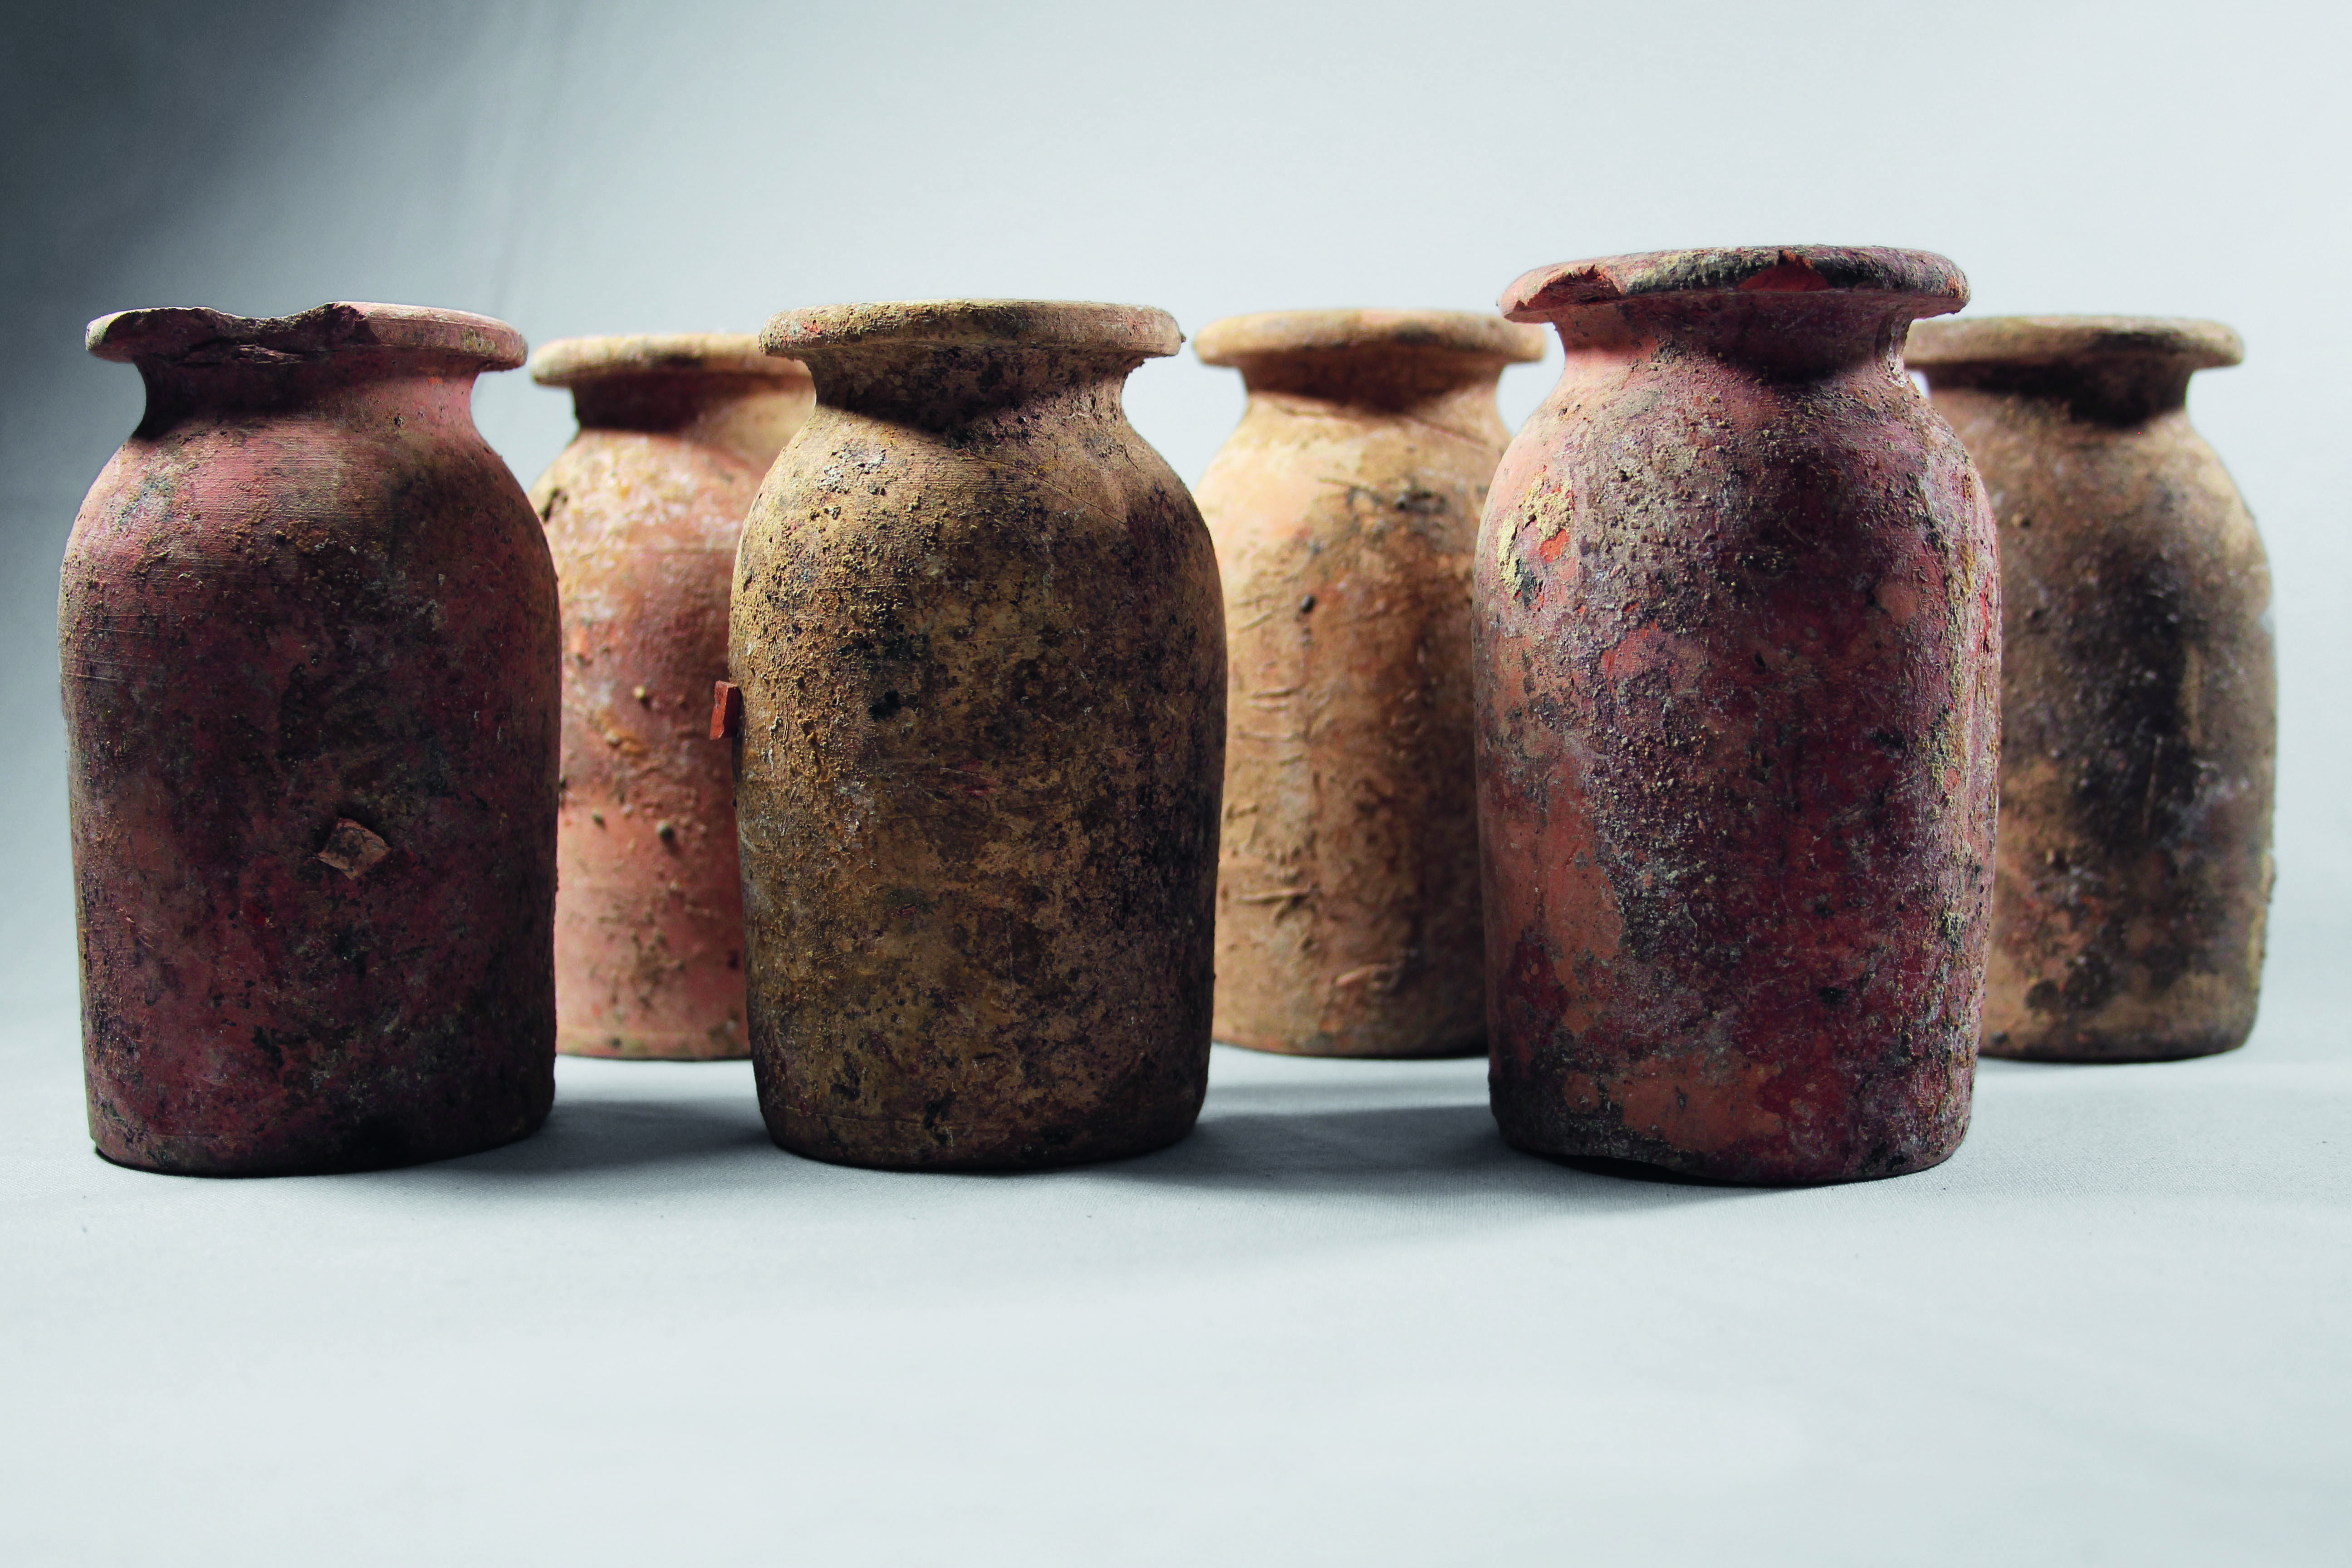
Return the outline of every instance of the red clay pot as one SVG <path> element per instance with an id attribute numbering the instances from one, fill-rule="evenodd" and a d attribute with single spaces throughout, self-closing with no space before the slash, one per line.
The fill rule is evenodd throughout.
<path id="1" fill-rule="evenodd" d="M 2220 459 L 2187 418 L 2186 390 L 2195 371 L 2240 363 L 2237 334 L 2212 321 L 2048 316 L 1922 323 L 1906 352 L 1981 468 L 1999 520 L 2005 608 L 2001 805 L 1982 1050 L 1995 1056 L 2081 1061 L 2172 1059 L 2234 1049 L 2248 1038 L 2257 1010 L 2268 896 L 2276 716 L 2269 571 L 2256 525 Z"/>
<path id="2" fill-rule="evenodd" d="M 966 300 L 833 307 L 776 316 L 762 341 L 811 366 L 818 408 L 771 473 L 745 528 L 733 594 L 730 667 L 742 695 L 737 775 L 755 1072 L 768 1128 L 784 1148 L 845 1163 L 939 1169 L 1048 1165 L 1136 1153 L 1181 1138 L 1193 1124 L 1206 1085 L 1225 680 L 1221 601 L 1212 543 L 1186 489 L 1125 419 L 1120 388 L 1136 366 L 1181 342 L 1172 320 L 1147 307 Z"/>
<path id="3" fill-rule="evenodd" d="M 1478 520 L 1508 434 L 1496 407 L 1496 382 L 1507 364 L 1542 358 L 1544 334 L 1487 315 L 1447 311 L 1316 310 L 1236 317 L 1204 328 L 1196 349 L 1202 362 L 1239 368 L 1250 392 L 1245 413 L 1195 492 L 1220 553 L 1228 633 L 1229 721 L 1219 889 L 1216 1037 L 1256 1049 L 1307 1055 L 1400 1057 L 1477 1054 L 1485 1043 L 1470 680 L 1470 573 Z"/>
<path id="4" fill-rule="evenodd" d="M 277 321 L 176 309 L 119 313 L 91 324 L 91 353 L 138 365 L 149 389 L 146 417 L 98 479 L 77 521 L 63 565 L 59 615 L 91 1133 L 105 1158 L 156 1171 L 221 1175 L 365 1169 L 467 1153 L 523 1136 L 541 1122 L 552 1100 L 554 847 L 559 639 L 554 579 L 542 533 L 518 483 L 472 425 L 469 396 L 478 373 L 522 363 L 523 342 L 504 323 L 458 312 L 340 302 Z"/>
<path id="5" fill-rule="evenodd" d="M 1831 1182 L 1915 1171 L 1947 1158 L 1967 1128 L 1988 929 L 1999 716 L 1999 597 L 1991 517 L 1969 456 L 1904 373 L 1896 355 L 1910 321 L 1963 304 L 1965 279 L 1942 258 L 1906 251 L 1804 247 L 1671 252 L 1542 268 L 1517 280 L 1503 299 L 1511 319 L 1556 324 L 1568 353 L 1561 384 L 1515 440 L 1497 475 L 1477 554 L 1476 684 L 1493 1110 L 1510 1142 L 1543 1153 L 1634 1161 L 1705 1177 L 1771 1184 Z"/>
<path id="6" fill-rule="evenodd" d="M 535 380 L 572 391 L 581 432 L 530 490 L 553 553 L 564 615 L 563 781 L 555 939 L 560 1052 L 591 1056 L 709 1060 L 748 1056 L 739 872 L 730 748 L 709 733 L 713 687 L 725 677 L 730 584 L 743 517 L 776 454 L 805 419 L 814 395 L 803 366 L 764 354 L 750 334 L 573 338 L 543 345 L 530 362 Z"/>

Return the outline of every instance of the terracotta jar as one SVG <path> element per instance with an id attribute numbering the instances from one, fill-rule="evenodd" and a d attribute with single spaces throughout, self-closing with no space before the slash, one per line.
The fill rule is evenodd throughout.
<path id="1" fill-rule="evenodd" d="M 725 678 L 730 585 L 741 522 L 774 456 L 805 420 L 814 395 L 803 366 L 766 353 L 749 334 L 601 337 L 545 344 L 530 361 L 535 380 L 572 390 L 581 432 L 531 489 L 554 559 L 564 612 L 563 763 L 555 938 L 561 1052 L 592 1056 L 705 1060 L 747 1056 L 739 874 L 730 751 L 709 732 L 713 687 Z"/>
<path id="2" fill-rule="evenodd" d="M 2194 321 L 2063 317 L 1964 320 L 1917 328 L 1906 353 L 1981 468 L 1999 521 L 2005 603 L 2000 826 L 1982 1049 L 1997 1056 L 2084 1061 L 2174 1058 L 2231 1050 L 2245 1041 L 2256 1015 L 2269 888 L 2276 707 L 2267 561 L 2252 520 L 2218 457 L 2189 424 L 2184 403 L 2194 371 L 2239 363 L 2242 346 L 2226 326 Z"/>
<path id="3" fill-rule="evenodd" d="M 1169 1143 L 1191 1129 L 1204 1091 L 1210 1038 L 1213 900 L 1225 692 L 1221 601 L 1213 547 L 1191 496 L 1124 417 L 1120 388 L 1132 369 L 1182 341 L 1167 314 L 1142 307 L 1009 300 L 838 306 L 777 315 L 762 342 L 810 365 L 819 401 L 808 426 L 776 463 L 747 523 L 735 579 L 730 664 L 741 698 L 736 780 L 745 889 L 751 1044 L 763 1113 L 780 1144 L 819 1158 L 887 1167 L 976 1168 L 1053 1164 L 1134 1153 Z"/>
<path id="4" fill-rule="evenodd" d="M 1476 1054 L 1485 1042 L 1470 685 L 1470 574 L 1478 518 L 1508 435 L 1496 409 L 1496 384 L 1506 364 L 1541 359 L 1545 334 L 1491 316 L 1442 311 L 1319 310 L 1237 317 L 1205 328 L 1195 350 L 1204 363 L 1240 369 L 1249 393 L 1243 421 L 1212 464 L 1196 492 L 1223 567 L 1229 659 L 1228 728 L 1217 924 L 1216 1037 L 1254 1048 L 1306 1055 L 1395 1057 Z"/>
<path id="5" fill-rule="evenodd" d="M 555 583 L 542 533 L 519 484 L 471 422 L 475 376 L 523 363 L 523 341 L 505 323 L 459 312 L 340 302 L 275 321 L 185 308 L 131 311 L 91 323 L 91 353 L 138 365 L 148 388 L 145 418 L 100 476 L 77 520 L 63 564 L 59 619 L 91 1132 L 101 1155 L 153 1171 L 223 1175 L 360 1169 L 467 1153 L 518 1138 L 538 1127 L 551 1104 L 554 1012 L 552 959 L 559 637 Z"/>
<path id="6" fill-rule="evenodd" d="M 1904 373 L 1897 355 L 1910 320 L 1961 306 L 1966 281 L 1943 258 L 1908 251 L 1811 247 L 1675 251 L 1539 268 L 1505 294 L 1507 315 L 1556 324 L 1568 354 L 1561 383 L 1513 443 L 1497 476 L 1478 546 L 1475 663 L 1494 1113 L 1511 1142 L 1544 1153 L 1632 1161 L 1738 1183 L 1812 1183 L 1896 1174 L 1945 1160 L 1967 1129 L 1988 927 L 1999 717 L 1999 596 L 1991 518 L 1969 456 Z"/>

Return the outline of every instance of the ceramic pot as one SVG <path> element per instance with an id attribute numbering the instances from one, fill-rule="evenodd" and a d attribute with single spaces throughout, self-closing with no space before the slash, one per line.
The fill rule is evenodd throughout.
<path id="1" fill-rule="evenodd" d="M 1216 1037 L 1262 1050 L 1323 1056 L 1401 1057 L 1476 1054 L 1485 1043 L 1470 686 L 1470 571 L 1478 518 L 1508 435 L 1496 410 L 1496 384 L 1505 365 L 1542 357 L 1544 333 L 1489 316 L 1440 311 L 1322 310 L 1237 317 L 1205 328 L 1195 349 L 1203 363 L 1240 369 L 1249 395 L 1242 423 L 1213 460 L 1196 492 L 1223 568 L 1229 658 L 1228 727 L 1217 923 Z"/>
<path id="2" fill-rule="evenodd" d="M 1730 1182 L 1794 1184 L 1895 1174 L 1943 1161 L 1967 1128 L 1988 928 L 1999 717 L 1999 597 L 1991 518 L 1968 454 L 1904 373 L 1897 355 L 1909 321 L 1962 305 L 1966 281 L 1943 258 L 1896 250 L 1797 247 L 1670 252 L 1540 268 L 1504 296 L 1507 315 L 1556 324 L 1568 353 L 1561 383 L 1506 454 L 1482 531 L 1476 567 L 1478 742 L 1494 1113 L 1511 1142 L 1549 1154 L 1631 1161 Z"/>
<path id="3" fill-rule="evenodd" d="M 816 412 L 772 471 L 746 525 L 734 586 L 730 662 L 741 695 L 736 793 L 743 866 L 753 1058 L 764 1117 L 781 1145 L 819 1158 L 890 1167 L 984 1168 L 1059 1163 L 1139 1152 L 1174 1141 L 1192 1127 L 1204 1089 L 1210 1033 L 1214 882 L 1225 695 L 1221 603 L 1213 545 L 1186 489 L 1124 418 L 1121 384 L 1145 358 L 1172 353 L 1181 338 L 1164 312 L 1138 307 L 1009 300 L 840 306 L 777 315 L 762 337 L 769 351 L 805 361 L 816 380 Z"/>
<path id="4" fill-rule="evenodd" d="M 803 366 L 765 354 L 749 334 L 582 338 L 545 344 L 530 361 L 535 380 L 572 390 L 581 432 L 530 490 L 552 551 L 564 613 L 563 757 L 555 939 L 560 1051 L 576 1055 L 709 1060 L 747 1056 L 740 902 L 730 749 L 709 732 L 713 689 L 726 675 L 728 598 L 741 522 L 774 456 L 805 419 L 814 395 Z"/>
<path id="5" fill-rule="evenodd" d="M 2270 882 L 2276 704 L 2267 561 L 2252 517 L 2217 456 L 2188 421 L 2185 394 L 2195 370 L 2239 363 L 2242 347 L 2229 328 L 2203 321 L 2064 317 L 1980 319 L 1922 325 L 1906 353 L 1981 468 L 1998 518 L 2005 598 L 2001 816 L 1982 1049 L 1992 1055 L 2060 1060 L 2142 1060 L 2209 1055 L 2242 1045 L 2255 1020 Z"/>
<path id="6" fill-rule="evenodd" d="M 471 422 L 474 377 L 522 363 L 523 341 L 506 324 L 461 312 L 341 302 L 275 321 L 181 309 L 129 311 L 91 323 L 91 353 L 138 365 L 148 389 L 146 416 L 98 479 L 76 521 L 63 566 L 59 616 L 90 1125 L 100 1154 L 160 1172 L 227 1175 L 371 1168 L 466 1153 L 523 1136 L 551 1104 L 554 1010 L 552 965 L 559 637 L 554 578 L 542 534 L 519 484 Z"/>

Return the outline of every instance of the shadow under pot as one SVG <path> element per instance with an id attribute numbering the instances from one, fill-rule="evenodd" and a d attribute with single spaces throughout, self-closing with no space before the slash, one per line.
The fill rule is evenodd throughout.
<path id="1" fill-rule="evenodd" d="M 581 430 L 531 489 L 558 573 L 564 623 L 562 779 L 555 938 L 560 1052 L 637 1058 L 711 1059 L 748 1056 L 739 871 L 730 749 L 709 731 L 713 688 L 726 677 L 729 597 L 740 525 L 775 455 L 805 420 L 814 396 L 804 366 L 764 353 L 752 335 L 705 334 L 580 338 L 544 344 L 530 361 L 536 381 L 572 391 Z"/>
<path id="2" fill-rule="evenodd" d="M 526 1135 L 552 1101 L 554 874 L 559 637 L 555 582 L 542 532 L 519 484 L 471 422 L 475 376 L 523 363 L 523 341 L 506 324 L 460 312 L 340 302 L 275 321 L 185 308 L 131 311 L 92 323 L 90 352 L 139 367 L 149 395 L 144 419 L 100 474 L 78 516 L 62 568 L 59 618 L 90 1123 L 98 1151 L 110 1161 L 170 1173 L 236 1175 L 372 1168 L 467 1153 Z"/>
<path id="3" fill-rule="evenodd" d="M 1915 1172 L 1948 1157 L 1967 1130 L 1989 922 L 1999 712 L 1999 594 L 1991 517 L 1969 456 L 1904 372 L 1896 354 L 1911 320 L 1959 308 L 1966 281 L 1942 257 L 1898 250 L 1811 247 L 1668 252 L 1545 268 L 1519 279 L 1503 299 L 1511 319 L 1555 323 L 1567 353 L 1562 381 L 1514 441 L 1497 475 L 1477 551 L 1475 672 L 1493 1110 L 1509 1142 L 1541 1153 L 1633 1161 L 1702 1177 L 1762 1184 L 1833 1182 Z"/>
<path id="4" fill-rule="evenodd" d="M 1213 901 L 1225 694 L 1222 615 L 1214 553 L 1191 496 L 1123 416 L 1122 382 L 1146 358 L 1173 353 L 1181 337 L 1164 312 L 1138 307 L 1012 300 L 838 306 L 779 314 L 762 342 L 811 367 L 818 402 L 808 426 L 777 462 L 745 527 L 733 595 L 730 668 L 741 693 L 736 795 L 744 879 L 753 1060 L 764 1118 L 782 1146 L 819 1158 L 883 1167 L 986 1168 L 1055 1164 L 1143 1152 L 1189 1131 L 1204 1093 L 1210 1036 Z"/>
<path id="5" fill-rule="evenodd" d="M 1982 1050 L 1995 1056 L 2074 1061 L 2162 1060 L 2228 1051 L 2244 1043 L 2255 1020 L 2270 885 L 2276 707 L 2268 563 L 2252 519 L 2218 457 L 2188 420 L 2186 393 L 2194 372 L 2241 362 L 2237 334 L 2214 322 L 2132 318 L 2050 317 L 1963 320 L 1915 329 L 1906 355 L 1980 466 L 1998 516 L 2005 605 L 2000 823 Z"/>
<path id="6" fill-rule="evenodd" d="M 1216 1037 L 1252 1048 L 1303 1055 L 1389 1058 L 1478 1054 L 1485 1045 L 1470 682 L 1470 561 L 1494 469 L 1509 438 L 1496 405 L 1496 379 L 1507 365 L 1542 358 L 1541 330 L 1465 312 L 1331 310 L 1250 315 L 1211 324 L 1196 347 L 1202 363 L 1238 368 L 1249 391 L 1245 412 L 1196 490 L 1223 567 L 1229 658 L 1229 719 L 1219 887 Z"/>

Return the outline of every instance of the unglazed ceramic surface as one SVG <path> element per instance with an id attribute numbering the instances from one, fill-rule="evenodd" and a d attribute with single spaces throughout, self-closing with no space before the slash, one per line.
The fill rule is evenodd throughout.
<path id="1" fill-rule="evenodd" d="M 762 336 L 769 351 L 805 361 L 816 380 L 817 410 L 772 470 L 747 523 L 735 582 L 730 664 L 742 695 L 736 794 L 745 884 L 752 1055 L 767 1126 L 782 1146 L 821 1158 L 887 1167 L 981 1168 L 1059 1163 L 1138 1152 L 1181 1138 L 1198 1114 L 1208 1065 L 1217 816 L 1224 724 L 1224 653 L 1217 573 L 1211 542 L 1186 489 L 1124 418 L 1119 389 L 1136 365 L 1181 343 L 1172 320 L 1147 308 L 1011 301 L 934 301 L 787 311 Z"/>
<path id="2" fill-rule="evenodd" d="M 2131 318 L 2046 317 L 1923 322 L 1906 353 L 1982 469 L 1999 522 L 2005 609 L 2000 826 L 1982 1049 L 1995 1056 L 2118 1062 L 2201 1056 L 2242 1046 L 2255 1021 L 2270 886 L 2276 707 L 2268 563 L 2252 519 L 2218 457 L 2187 418 L 2187 384 L 2196 371 L 2241 362 L 2237 335 L 2216 322 Z"/>
<path id="3" fill-rule="evenodd" d="M 474 377 L 523 362 L 520 336 L 488 318 L 398 306 L 333 303 L 291 318 L 254 321 L 196 309 L 130 311 L 91 324 L 91 353 L 138 365 L 148 388 L 146 416 L 97 480 L 77 520 L 62 570 L 59 616 L 91 1130 L 107 1159 L 164 1172 L 227 1175 L 353 1169 L 466 1153 L 525 1135 L 552 1100 L 554 998 L 551 946 L 557 778 L 558 614 L 549 552 L 522 489 L 471 423 Z"/>
<path id="4" fill-rule="evenodd" d="M 1967 1128 L 1988 932 L 1999 721 L 1999 594 L 1990 513 L 1968 455 L 1903 372 L 1897 353 L 1909 321 L 1962 305 L 1966 282 L 1944 258 L 1906 251 L 1795 247 L 1674 252 L 1540 268 L 1506 293 L 1507 315 L 1557 325 L 1568 354 L 1560 384 L 1515 440 L 1497 476 L 1477 550 L 1475 664 L 1493 1109 L 1507 1139 L 1542 1153 L 1630 1160 L 1733 1182 L 1811 1183 L 1912 1172 L 1947 1158 Z"/>
<path id="5" fill-rule="evenodd" d="M 580 433 L 531 489 L 554 559 L 564 613 L 563 760 L 555 943 L 561 1051 L 582 1055 L 701 1060 L 747 1056 L 740 899 L 730 750 L 708 731 L 713 687 L 726 676 L 728 601 L 741 522 L 775 455 L 806 419 L 814 394 L 803 366 L 764 353 L 748 333 L 566 339 L 542 346 L 530 362 L 535 379 L 572 392 Z"/>
<path id="6" fill-rule="evenodd" d="M 1485 1041 L 1470 687 L 1470 573 L 1478 518 L 1508 435 L 1496 406 L 1496 381 L 1506 364 L 1541 358 L 1543 332 L 1489 316 L 1442 311 L 1319 310 L 1260 314 L 1212 323 L 1196 345 L 1202 362 L 1238 368 L 1249 391 L 1245 413 L 1196 491 L 1223 568 L 1229 658 L 1229 712 L 1218 909 L 1216 1037 L 1255 1048 L 1308 1055 L 1394 1057 L 1476 1054 Z"/>

